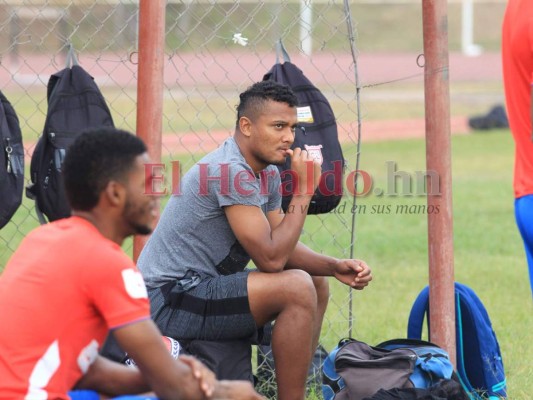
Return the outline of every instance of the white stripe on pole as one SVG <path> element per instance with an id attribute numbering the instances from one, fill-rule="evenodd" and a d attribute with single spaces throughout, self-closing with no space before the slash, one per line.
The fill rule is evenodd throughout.
<path id="1" fill-rule="evenodd" d="M 311 0 L 300 0 L 300 40 L 301 46 L 303 53 L 309 56 L 312 54 L 312 11 Z"/>
<path id="2" fill-rule="evenodd" d="M 462 0 L 462 25 L 461 44 L 461 48 L 464 55 L 471 56 L 477 56 L 481 54 L 483 50 L 482 50 L 481 46 L 474 44 L 473 36 L 474 24 L 474 9 L 473 0 Z"/>

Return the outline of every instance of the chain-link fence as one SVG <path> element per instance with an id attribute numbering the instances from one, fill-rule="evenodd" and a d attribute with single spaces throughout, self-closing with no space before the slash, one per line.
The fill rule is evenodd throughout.
<path id="1" fill-rule="evenodd" d="M 364 87 L 371 88 L 376 84 L 405 78 L 410 89 L 406 95 L 414 104 L 407 117 L 423 117 L 423 70 L 416 65 L 416 57 L 422 50 L 422 23 L 420 2 L 395 2 L 323 0 L 240 1 L 168 0 L 166 7 L 166 34 L 163 117 L 163 161 L 167 164 L 179 160 L 182 172 L 188 169 L 207 152 L 213 149 L 233 133 L 238 94 L 255 81 L 259 81 L 275 62 L 275 42 L 281 38 L 293 61 L 328 96 L 338 121 L 339 133 L 349 170 L 356 169 L 358 123 L 354 58 L 349 45 L 352 38 L 358 51 L 383 50 L 408 54 L 396 58 L 397 65 L 388 65 L 386 59 L 379 63 L 381 69 L 368 70 L 362 77 Z M 63 68 L 68 44 L 73 45 L 81 65 L 94 77 L 110 106 L 116 127 L 136 131 L 137 39 L 139 6 L 137 1 L 120 0 L 0 0 L 0 89 L 12 103 L 20 119 L 26 153 L 26 171 L 28 179 L 29 159 L 43 127 L 47 109 L 46 84 L 51 74 Z M 319 251 L 325 251 L 337 257 L 347 257 L 352 254 L 353 212 L 338 213 L 309 217 L 301 240 Z M 349 290 L 332 281 L 332 295 L 322 334 L 322 341 L 329 350 L 339 338 L 349 335 L 351 302 Z M 0 231 L 0 272 L 25 234 L 38 225 L 33 202 L 25 198 L 10 223 Z M 388 95 L 377 91 L 375 108 L 365 106 L 363 91 L 363 118 L 368 119 L 406 118 L 404 108 L 397 111 L 381 108 Z M 459 9 L 451 7 L 450 36 L 451 45 L 459 48 Z M 475 36 L 487 50 L 499 46 L 498 32 Z M 491 7 L 504 7 L 498 1 L 478 11 L 479 18 L 487 18 Z M 353 19 L 357 35 L 353 39 L 349 34 L 348 15 Z M 347 197 L 342 204 L 349 210 L 353 201 Z"/>

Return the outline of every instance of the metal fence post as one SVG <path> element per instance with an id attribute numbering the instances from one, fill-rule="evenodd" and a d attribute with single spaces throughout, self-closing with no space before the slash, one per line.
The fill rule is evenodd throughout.
<path id="1" fill-rule="evenodd" d="M 139 31 L 137 105 L 137 135 L 143 139 L 147 146 L 153 163 L 161 162 L 162 144 L 162 125 L 164 77 L 165 13 L 166 0 L 141 0 L 139 11 Z M 146 236 L 135 236 L 133 254 L 135 261 L 146 241 Z"/>
<path id="2" fill-rule="evenodd" d="M 455 325 L 453 237 L 450 121 L 449 79 L 447 13 L 447 0 L 423 0 L 423 23 L 425 66 L 425 111 L 426 133 L 426 159 L 427 171 L 437 171 L 440 187 L 433 187 L 435 183 L 429 173 L 427 178 L 428 207 L 438 207 L 440 213 L 428 213 L 428 243 L 431 323 L 430 340 L 447 350 L 455 365 Z"/>

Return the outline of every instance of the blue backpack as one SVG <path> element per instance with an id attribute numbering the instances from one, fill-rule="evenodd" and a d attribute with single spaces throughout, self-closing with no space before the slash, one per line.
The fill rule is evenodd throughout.
<path id="1" fill-rule="evenodd" d="M 446 351 L 433 343 L 422 340 L 412 339 L 393 339 L 377 345 L 377 347 L 391 350 L 407 348 L 416 353 L 416 358 L 414 370 L 409 379 L 415 388 L 429 388 L 441 379 L 451 379 L 454 371 L 454 368 Z"/>
<path id="2" fill-rule="evenodd" d="M 506 398 L 506 381 L 500 349 L 487 312 L 481 301 L 471 288 L 459 283 L 455 283 L 456 327 L 456 351 L 457 369 L 460 381 L 472 399 L 497 399 Z M 428 315 L 428 331 L 429 329 L 429 287 L 425 287 L 418 296 L 413 305 L 409 318 L 407 334 L 409 338 L 421 339 L 424 317 Z"/>
<path id="3" fill-rule="evenodd" d="M 384 342 L 374 347 L 354 339 L 344 339 L 330 352 L 323 365 L 323 379 L 322 392 L 325 400 L 349 400 L 360 399 L 372 395 L 381 389 L 406 388 L 428 389 L 442 379 L 451 379 L 454 373 L 453 366 L 446 351 L 432 343 L 423 340 L 403 339 L 395 339 Z"/>

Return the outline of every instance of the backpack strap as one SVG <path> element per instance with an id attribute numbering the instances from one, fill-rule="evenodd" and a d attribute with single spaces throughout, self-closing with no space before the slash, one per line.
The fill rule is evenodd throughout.
<path id="1" fill-rule="evenodd" d="M 64 69 L 55 73 L 51 75 L 47 84 L 47 97 L 48 105 L 50 106 L 51 99 L 53 95 L 55 89 L 60 80 L 63 76 L 65 74 L 65 70 L 70 69 L 74 66 L 79 66 L 79 64 L 74 48 L 70 42 L 68 45 L 68 50 L 66 58 L 65 67 Z"/>
<path id="2" fill-rule="evenodd" d="M 6 114 L 4 107 L 4 102 L 7 102 L 7 99 L 0 90 L 0 132 L 2 132 L 2 136 L 5 135 L 10 139 L 10 137 L 11 137 L 7 119 Z M 0 143 L 1 146 L 4 143 Z"/>
<path id="3" fill-rule="evenodd" d="M 287 51 L 286 50 L 282 42 L 281 37 L 276 43 L 276 64 L 280 64 L 280 54 L 283 58 L 284 63 L 285 62 L 289 62 L 291 61 Z"/>
<path id="4" fill-rule="evenodd" d="M 409 315 L 407 337 L 415 339 L 421 339 L 422 335 L 422 330 L 424 318 L 426 314 L 429 316 L 429 286 L 426 286 L 420 293 L 417 297 L 413 305 Z M 428 320 L 428 329 L 429 327 L 429 317 Z"/>
<path id="5" fill-rule="evenodd" d="M 30 199 L 30 200 L 34 200 L 35 209 L 36 215 L 40 224 L 43 225 L 47 224 L 48 222 L 45 217 L 43 213 L 40 209 L 37 203 L 36 187 L 35 183 L 31 183 L 33 184 L 26 186 L 26 197 Z"/>
<path id="6" fill-rule="evenodd" d="M 43 225 L 47 224 L 48 222 L 37 204 L 37 201 L 35 201 L 35 211 L 40 224 Z"/>
<path id="7" fill-rule="evenodd" d="M 66 63 L 65 68 L 70 68 L 75 65 L 79 65 L 79 63 L 73 46 L 71 42 L 68 45 L 68 50 L 66 58 Z"/>
<path id="8" fill-rule="evenodd" d="M 457 359 L 456 361 L 459 380 L 467 392 L 471 394 L 470 398 L 476 399 L 480 399 L 468 379 L 464 363 L 463 325 L 462 327 L 463 318 L 462 316 L 463 308 L 463 304 L 462 304 L 464 296 L 469 297 L 469 295 L 465 289 L 465 286 L 455 282 L 455 291 L 454 298 L 455 296 L 456 316 L 456 347 Z"/>

